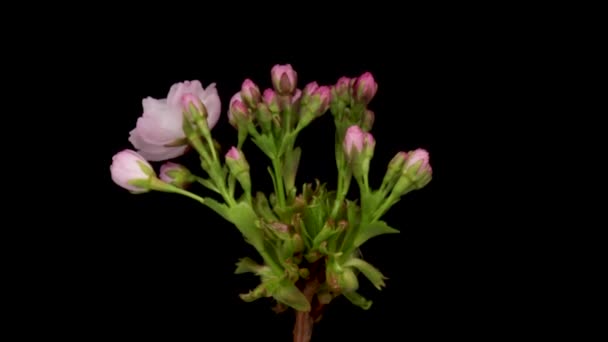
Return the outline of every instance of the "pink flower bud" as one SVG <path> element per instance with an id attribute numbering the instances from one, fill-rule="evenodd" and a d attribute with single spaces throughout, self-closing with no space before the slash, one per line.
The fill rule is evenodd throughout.
<path id="1" fill-rule="evenodd" d="M 231 147 L 231 149 L 227 152 L 226 157 L 226 163 L 229 169 L 231 174 L 235 177 L 243 189 L 246 193 L 250 192 L 251 188 L 251 182 L 249 170 L 249 165 L 246 160 L 242 152 L 235 147 Z"/>
<path id="2" fill-rule="evenodd" d="M 320 101 L 321 103 L 320 114 L 324 113 L 329 107 L 329 106 L 331 99 L 331 91 L 329 87 L 327 86 L 322 86 L 317 88 L 314 94 L 318 96 L 319 96 Z"/>
<path id="3" fill-rule="evenodd" d="M 303 91 L 303 102 L 306 103 L 319 87 L 318 83 L 316 82 L 311 82 L 306 85 Z"/>
<path id="4" fill-rule="evenodd" d="M 378 84 L 375 81 L 372 74 L 370 72 L 366 72 L 357 79 L 354 84 L 354 96 L 356 100 L 368 104 L 372 100 L 376 93 L 378 88 Z"/>
<path id="5" fill-rule="evenodd" d="M 295 72 L 290 64 L 285 65 L 275 65 L 271 70 L 271 75 L 272 83 L 274 87 L 278 94 L 283 95 L 291 95 L 295 92 L 297 84 L 297 73 Z"/>
<path id="6" fill-rule="evenodd" d="M 370 110 L 366 110 L 363 117 L 362 124 L 362 128 L 366 131 L 368 131 L 372 129 L 375 120 L 375 116 L 374 112 Z"/>
<path id="7" fill-rule="evenodd" d="M 295 93 L 292 97 L 291 99 L 291 103 L 294 104 L 300 100 L 301 100 L 302 96 L 302 91 L 300 89 L 296 89 Z"/>
<path id="8" fill-rule="evenodd" d="M 279 109 L 278 97 L 277 97 L 275 92 L 271 89 L 265 89 L 263 94 L 263 98 L 264 102 L 269 108 L 271 112 L 278 113 Z"/>
<path id="9" fill-rule="evenodd" d="M 365 132 L 363 132 L 359 126 L 353 125 L 348 128 L 345 135 L 344 142 L 344 151 L 349 158 L 352 154 L 354 148 L 357 152 L 361 152 L 363 148 L 365 137 Z"/>
<path id="10" fill-rule="evenodd" d="M 419 162 L 420 164 L 415 173 L 420 174 L 424 172 L 432 173 L 432 169 L 429 162 L 429 154 L 426 150 L 422 149 L 417 149 L 412 152 L 410 152 L 405 164 L 404 167 L 405 172 L 412 171 L 414 169 Z"/>
<path id="11" fill-rule="evenodd" d="M 232 146 L 226 155 L 226 158 L 234 160 L 238 160 L 241 159 L 241 155 L 239 151 L 236 147 Z"/>
<path id="12" fill-rule="evenodd" d="M 161 166 L 160 171 L 160 179 L 164 182 L 175 186 L 181 188 L 187 188 L 192 182 L 196 181 L 196 177 L 192 175 L 186 167 L 182 165 L 170 162 L 167 162 Z"/>
<path id="13" fill-rule="evenodd" d="M 242 85 L 241 92 L 241 96 L 243 101 L 247 106 L 251 108 L 255 108 L 260 101 L 261 96 L 260 91 L 258 87 L 254 82 L 247 78 Z"/>
<path id="14" fill-rule="evenodd" d="M 127 149 L 114 155 L 112 159 L 112 163 L 110 167 L 111 175 L 112 180 L 119 186 L 128 190 L 133 193 L 143 193 L 149 191 L 149 189 L 131 184 L 132 181 L 141 180 L 145 181 L 155 176 L 152 166 L 139 154 L 131 150 Z"/>
<path id="15" fill-rule="evenodd" d="M 401 170 L 407 159 L 408 155 L 406 152 L 398 152 L 389 163 L 389 168 L 392 168 L 397 170 Z"/>
<path id="16" fill-rule="evenodd" d="M 337 94 L 340 98 L 344 98 L 345 97 L 350 96 L 351 90 L 351 78 L 345 77 L 341 77 L 337 82 L 335 86 Z"/>
<path id="17" fill-rule="evenodd" d="M 237 128 L 239 120 L 246 120 L 249 115 L 249 111 L 245 104 L 242 101 L 241 93 L 237 92 L 231 99 L 230 103 L 230 107 L 228 112 L 228 116 L 229 122 L 233 127 Z"/>

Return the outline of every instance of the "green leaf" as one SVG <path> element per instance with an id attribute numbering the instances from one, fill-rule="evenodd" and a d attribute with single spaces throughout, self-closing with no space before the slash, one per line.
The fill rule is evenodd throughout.
<path id="1" fill-rule="evenodd" d="M 311 308 L 310 304 L 302 292 L 293 284 L 286 280 L 281 282 L 281 283 L 271 295 L 278 301 L 298 311 L 309 312 Z"/>
<path id="2" fill-rule="evenodd" d="M 366 215 L 366 217 L 372 217 L 373 214 L 382 203 L 384 198 L 383 199 L 383 195 L 380 191 L 370 192 L 371 193 L 364 194 L 361 200 L 362 205 L 362 209 Z"/>
<path id="3" fill-rule="evenodd" d="M 386 234 L 392 234 L 399 233 L 399 231 L 395 229 L 390 227 L 383 221 L 379 221 L 371 223 L 362 224 L 359 231 L 357 236 L 355 238 L 354 246 L 358 247 L 371 238 L 379 235 Z"/>
<path id="4" fill-rule="evenodd" d="M 245 294 L 241 294 L 239 295 L 242 300 L 246 302 L 251 302 L 267 295 L 267 290 L 264 284 L 260 284 L 253 290 Z"/>
<path id="5" fill-rule="evenodd" d="M 329 239 L 340 231 L 336 229 L 336 227 L 329 226 L 329 223 L 326 223 L 321 230 L 315 237 L 313 241 L 313 249 L 318 249 L 321 243 Z"/>
<path id="6" fill-rule="evenodd" d="M 368 310 L 371 306 L 373 302 L 370 300 L 368 300 L 356 292 L 352 291 L 354 292 L 344 292 L 343 295 L 353 304 L 360 307 L 365 310 Z"/>
<path id="7" fill-rule="evenodd" d="M 257 263 L 250 258 L 246 257 L 240 259 L 237 263 L 237 269 L 235 270 L 235 274 L 252 273 L 259 275 L 269 273 L 267 272 L 271 270 L 268 266 L 264 266 Z"/>
<path id="8" fill-rule="evenodd" d="M 241 202 L 228 210 L 228 215 L 229 221 L 233 223 L 241 232 L 246 239 L 248 243 L 252 244 L 258 251 L 264 250 L 263 245 L 263 231 L 257 227 L 256 222 L 258 221 L 258 217 L 253 209 L 245 202 Z"/>
<path id="9" fill-rule="evenodd" d="M 211 180 L 202 178 L 201 177 L 197 177 L 196 179 L 200 184 L 213 191 L 219 194 L 221 193 L 219 190 Z"/>
<path id="10" fill-rule="evenodd" d="M 349 267 L 347 266 L 353 267 L 357 269 L 367 277 L 378 290 L 380 290 L 385 286 L 384 279 L 388 279 L 380 271 L 370 264 L 363 260 L 358 258 L 351 258 L 342 266 Z"/>
<path id="11" fill-rule="evenodd" d="M 269 221 L 278 221 L 278 219 L 270 207 L 270 205 L 264 193 L 258 191 L 254 200 L 254 204 L 256 212 L 262 217 Z"/>
<path id="12" fill-rule="evenodd" d="M 275 142 L 273 136 L 269 134 L 261 134 L 263 135 L 259 135 L 255 136 L 252 140 L 268 157 L 272 157 L 271 158 L 275 156 L 277 151 L 276 150 Z"/>

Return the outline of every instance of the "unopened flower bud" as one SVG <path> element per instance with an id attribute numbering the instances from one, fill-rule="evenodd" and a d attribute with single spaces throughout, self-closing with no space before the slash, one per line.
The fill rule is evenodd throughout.
<path id="1" fill-rule="evenodd" d="M 230 99 L 230 107 L 228 112 L 228 116 L 229 122 L 233 127 L 238 128 L 239 124 L 246 122 L 249 118 L 250 114 L 248 109 L 243 102 L 242 97 L 240 92 L 238 92 Z"/>
<path id="2" fill-rule="evenodd" d="M 334 85 L 337 97 L 337 100 L 339 100 L 345 103 L 350 103 L 351 98 L 352 94 L 351 83 L 351 78 L 345 77 L 341 77 L 337 82 L 335 86 Z"/>
<path id="3" fill-rule="evenodd" d="M 228 166 L 230 171 L 241 185 L 241 186 L 246 193 L 250 192 L 251 188 L 251 182 L 249 169 L 249 165 L 246 160 L 242 152 L 235 147 L 232 147 L 226 155 L 226 163 Z"/>
<path id="4" fill-rule="evenodd" d="M 167 162 L 161 166 L 160 171 L 160 179 L 165 182 L 173 185 L 180 188 L 185 188 L 187 187 L 196 180 L 195 178 L 185 166 L 175 163 L 171 162 Z"/>
<path id="5" fill-rule="evenodd" d="M 280 110 L 278 98 L 275 92 L 271 89 L 265 89 L 263 95 L 263 100 L 273 114 L 278 113 Z"/>
<path id="6" fill-rule="evenodd" d="M 344 144 L 343 144 L 345 153 L 349 159 L 354 158 L 355 154 L 359 154 L 365 152 L 364 150 L 368 150 L 368 155 L 370 151 L 372 154 L 375 147 L 375 140 L 371 134 L 363 131 L 360 127 L 356 125 L 351 125 L 347 130 L 345 135 Z"/>
<path id="7" fill-rule="evenodd" d="M 353 95 L 357 101 L 368 105 L 375 95 L 378 89 L 378 85 L 375 81 L 372 74 L 368 72 L 366 72 L 357 79 L 354 84 Z"/>
<path id="8" fill-rule="evenodd" d="M 110 168 L 112 180 L 121 187 L 135 194 L 148 192 L 150 189 L 148 184 L 151 179 L 156 177 L 155 173 L 151 165 L 140 155 L 134 151 L 128 149 L 117 153 L 113 156 Z"/>
<path id="9" fill-rule="evenodd" d="M 305 104 L 309 101 L 311 97 L 319 87 L 318 83 L 316 82 L 309 82 L 305 87 L 303 91 L 302 98 L 302 103 Z"/>
<path id="10" fill-rule="evenodd" d="M 365 131 L 370 131 L 372 128 L 375 120 L 375 116 L 374 112 L 370 110 L 366 110 L 363 116 L 362 121 L 362 129 Z"/>
<path id="11" fill-rule="evenodd" d="M 261 97 L 260 91 L 258 87 L 254 82 L 247 78 L 242 85 L 241 92 L 241 96 L 244 103 L 250 108 L 255 108 L 260 101 Z"/>
<path id="12" fill-rule="evenodd" d="M 344 147 L 344 151 L 354 174 L 357 177 L 368 174 L 369 170 L 370 162 L 373 156 L 375 147 L 375 138 L 369 133 L 363 132 L 359 126 L 353 125 L 347 129 L 343 145 Z"/>
<path id="13" fill-rule="evenodd" d="M 413 190 L 420 189 L 428 184 L 432 178 L 432 169 L 429 162 L 429 155 L 427 151 L 423 149 L 417 149 L 407 154 L 407 159 L 404 163 L 402 173 L 393 190 L 394 193 L 401 196 Z"/>
<path id="14" fill-rule="evenodd" d="M 296 89 L 297 83 L 297 73 L 295 72 L 290 64 L 285 65 L 275 65 L 271 70 L 271 77 L 273 86 L 279 95 L 293 95 Z"/>

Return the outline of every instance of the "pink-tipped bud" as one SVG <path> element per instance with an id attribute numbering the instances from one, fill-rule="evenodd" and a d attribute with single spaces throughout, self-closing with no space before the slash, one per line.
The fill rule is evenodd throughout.
<path id="1" fill-rule="evenodd" d="M 362 126 L 363 130 L 368 131 L 370 131 L 372 128 L 375 120 L 375 116 L 374 112 L 370 110 L 366 110 L 363 116 L 362 121 Z"/>
<path id="2" fill-rule="evenodd" d="M 347 77 L 341 77 L 337 82 L 335 86 L 334 85 L 337 97 L 342 101 L 347 103 L 350 102 L 350 98 L 352 93 L 351 88 L 352 79 Z"/>
<path id="3" fill-rule="evenodd" d="M 318 115 L 325 113 L 329 107 L 331 99 L 331 91 L 329 87 L 327 86 L 319 86 L 314 93 L 315 96 L 319 96 L 320 103 L 320 107 L 318 111 Z"/>
<path id="4" fill-rule="evenodd" d="M 265 89 L 263 93 L 263 100 L 264 102 L 268 107 L 272 113 L 278 113 L 279 111 L 279 105 L 278 98 L 275 92 L 271 89 Z"/>
<path id="5" fill-rule="evenodd" d="M 401 196 L 413 190 L 422 188 L 430 182 L 432 178 L 432 169 L 429 160 L 429 153 L 423 149 L 415 149 L 417 150 L 411 151 L 407 154 L 407 158 L 403 166 L 403 170 L 399 179 L 392 190 L 396 195 Z"/>
<path id="6" fill-rule="evenodd" d="M 229 148 L 231 149 L 227 152 L 226 157 L 226 158 L 234 160 L 238 160 L 241 159 L 241 154 L 237 148 L 233 146 L 233 147 Z"/>
<path id="7" fill-rule="evenodd" d="M 370 72 L 366 72 L 357 79 L 354 84 L 353 94 L 356 100 L 365 104 L 369 104 L 375 95 L 378 89 L 378 85 L 375 81 L 373 76 Z"/>
<path id="8" fill-rule="evenodd" d="M 291 99 L 291 104 L 295 104 L 299 102 L 302 98 L 302 90 L 298 89 L 296 89 L 294 94 Z"/>
<path id="9" fill-rule="evenodd" d="M 239 123 L 244 121 L 248 119 L 249 115 L 249 111 L 245 104 L 244 104 L 242 100 L 241 93 L 237 92 L 231 99 L 230 103 L 230 107 L 228 112 L 228 116 L 229 122 L 233 127 L 237 128 Z"/>
<path id="10" fill-rule="evenodd" d="M 242 85 L 241 92 L 241 96 L 244 103 L 250 108 L 255 108 L 260 101 L 261 97 L 260 91 L 258 87 L 254 82 L 247 78 Z"/>
<path id="11" fill-rule="evenodd" d="M 151 165 L 140 155 L 134 151 L 127 149 L 114 155 L 112 159 L 112 163 L 110 167 L 111 177 L 114 182 L 121 187 L 128 190 L 132 193 L 143 193 L 149 191 L 149 188 L 144 186 L 149 179 L 155 177 L 155 174 Z"/>
<path id="12" fill-rule="evenodd" d="M 308 103 L 308 102 L 311 97 L 319 87 L 318 83 L 316 82 L 309 82 L 305 87 L 303 91 L 302 101 L 304 104 Z"/>
<path id="13" fill-rule="evenodd" d="M 271 75 L 272 83 L 275 89 L 279 95 L 293 95 L 296 89 L 297 83 L 297 74 L 289 63 L 285 65 L 275 65 L 271 70 Z"/>
<path id="14" fill-rule="evenodd" d="M 410 152 L 409 156 L 404 166 L 405 172 L 409 172 L 410 171 L 419 174 L 426 172 L 432 173 L 432 169 L 429 162 L 429 153 L 424 149 L 417 149 L 412 152 Z"/>
<path id="15" fill-rule="evenodd" d="M 180 188 L 186 188 L 195 180 L 193 176 L 185 166 L 175 163 L 171 162 L 167 162 L 161 166 L 160 171 L 160 179 L 166 183 L 171 184 Z"/>
<path id="16" fill-rule="evenodd" d="M 408 155 L 406 152 L 398 152 L 392 159 L 389 163 L 389 169 L 392 169 L 401 171 L 407 159 Z"/>
<path id="17" fill-rule="evenodd" d="M 231 174 L 236 178 L 245 192 L 251 192 L 251 181 L 249 172 L 250 168 L 248 162 L 247 162 L 243 153 L 235 147 L 231 147 L 231 149 L 227 152 L 226 157 L 226 163 L 229 169 Z"/>
<path id="18" fill-rule="evenodd" d="M 349 159 L 352 155 L 353 151 L 362 152 L 365 139 L 365 132 L 363 132 L 359 126 L 353 125 L 348 128 L 345 135 L 344 142 L 344 151 Z"/>

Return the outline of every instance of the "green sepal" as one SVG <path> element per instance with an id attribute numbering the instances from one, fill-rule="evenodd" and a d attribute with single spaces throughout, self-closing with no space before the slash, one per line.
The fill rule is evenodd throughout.
<path id="1" fill-rule="evenodd" d="M 245 294 L 240 294 L 239 296 L 243 301 L 247 302 L 251 302 L 258 299 L 262 297 L 267 297 L 267 290 L 265 284 L 260 284 L 253 290 L 252 290 Z"/>
<path id="2" fill-rule="evenodd" d="M 285 279 L 286 280 L 281 281 L 280 285 L 272 292 L 272 296 L 278 301 L 298 311 L 309 312 L 311 308 L 310 304 L 302 292 L 292 283 Z"/>
<path id="3" fill-rule="evenodd" d="M 210 190 L 211 190 L 219 194 L 221 193 L 212 180 L 208 179 L 200 178 L 202 177 L 197 177 L 196 180 L 202 185 Z"/>
<path id="4" fill-rule="evenodd" d="M 342 272 L 339 275 L 338 279 L 338 283 L 343 292 L 352 292 L 357 290 L 359 286 L 358 280 L 356 275 L 352 268 L 348 267 L 344 267 Z"/>
<path id="5" fill-rule="evenodd" d="M 229 221 L 233 223 L 241 232 L 247 241 L 249 243 L 255 247 L 258 251 L 264 250 L 263 239 L 263 232 L 256 224 L 258 217 L 253 209 L 246 202 L 242 202 L 228 209 L 227 214 Z"/>
<path id="6" fill-rule="evenodd" d="M 328 240 L 340 231 L 336 229 L 336 227 L 331 225 L 328 220 L 325 224 L 319 233 L 315 237 L 313 241 L 313 249 L 317 249 L 319 248 L 321 243 Z"/>
<path id="7" fill-rule="evenodd" d="M 354 291 L 352 292 L 344 292 L 343 295 L 353 304 L 360 307 L 365 310 L 368 310 L 371 306 L 373 302 L 370 300 L 368 300 L 356 292 Z"/>
<path id="8" fill-rule="evenodd" d="M 354 241 L 354 246 L 359 247 L 369 239 L 379 235 L 388 234 L 396 234 L 400 231 L 389 226 L 383 221 L 376 221 L 378 222 L 366 223 L 362 224 L 358 233 Z"/>
<path id="9" fill-rule="evenodd" d="M 294 150 L 287 153 L 285 159 L 283 174 L 286 189 L 288 193 L 295 188 L 295 180 L 297 173 L 299 165 L 301 154 L 301 148 L 297 146 Z"/>
<path id="10" fill-rule="evenodd" d="M 258 264 L 255 261 L 248 257 L 240 258 L 236 265 L 237 267 L 234 273 L 236 274 L 253 273 L 257 275 L 267 275 L 271 274 L 271 269 L 267 266 Z"/>
<path id="11" fill-rule="evenodd" d="M 357 269 L 362 272 L 378 290 L 381 290 L 385 285 L 384 279 L 388 279 L 380 271 L 370 264 L 363 260 L 358 258 L 351 258 L 342 266 L 349 267 L 353 267 Z"/>

